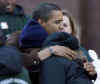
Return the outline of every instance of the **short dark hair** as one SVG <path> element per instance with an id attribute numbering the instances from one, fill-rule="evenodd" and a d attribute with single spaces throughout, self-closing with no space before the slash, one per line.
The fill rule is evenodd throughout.
<path id="1" fill-rule="evenodd" d="M 51 15 L 52 11 L 57 10 L 57 11 L 61 11 L 61 8 L 57 5 L 53 3 L 43 3 L 38 6 L 37 7 L 33 12 L 32 17 L 33 18 L 36 20 L 40 19 L 46 22 L 47 21 L 48 21 Z"/>

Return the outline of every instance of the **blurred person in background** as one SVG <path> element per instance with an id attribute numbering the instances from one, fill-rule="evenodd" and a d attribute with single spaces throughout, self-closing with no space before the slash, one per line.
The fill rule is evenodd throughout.
<path id="1" fill-rule="evenodd" d="M 5 44 L 6 38 L 2 30 L 0 30 L 0 84 L 9 84 L 7 83 L 16 84 L 14 83 L 19 84 L 31 84 L 31 81 L 29 77 L 28 71 L 24 68 L 22 60 L 22 56 L 23 56 L 16 47 L 10 46 L 6 46 Z"/>
<path id="2" fill-rule="evenodd" d="M 23 28 L 29 17 L 25 15 L 23 7 L 17 4 L 16 1 L 17 0 L 0 0 L 0 24 L 1 28 L 4 32 L 4 33 L 8 38 L 9 34 L 12 34 L 10 33 L 14 32 L 18 30 L 21 30 Z"/>

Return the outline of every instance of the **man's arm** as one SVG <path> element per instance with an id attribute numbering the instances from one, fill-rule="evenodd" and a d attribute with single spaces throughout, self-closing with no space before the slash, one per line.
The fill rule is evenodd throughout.
<path id="1" fill-rule="evenodd" d="M 60 56 L 62 56 L 68 59 L 73 60 L 71 59 L 76 59 L 77 57 L 77 53 L 69 48 L 63 46 L 55 45 L 56 46 L 52 46 L 44 49 L 39 52 L 38 53 L 38 57 L 39 57 L 41 61 L 46 59 L 51 56 L 52 53 L 55 55 Z M 49 50 L 49 48 L 52 49 L 52 52 Z"/>

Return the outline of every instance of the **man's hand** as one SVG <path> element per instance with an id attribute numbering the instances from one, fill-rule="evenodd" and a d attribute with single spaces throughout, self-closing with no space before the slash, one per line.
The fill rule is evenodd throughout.
<path id="1" fill-rule="evenodd" d="M 57 55 L 58 56 L 62 56 L 71 60 L 78 58 L 77 57 L 77 53 L 66 47 L 62 46 L 61 46 L 55 45 L 57 46 L 52 46 L 48 48 L 46 48 L 42 50 L 38 53 L 38 55 L 41 61 L 42 60 L 43 60 L 49 57 L 49 55 L 50 57 L 52 53 L 50 52 L 49 48 L 52 49 L 53 54 Z"/>
<path id="2" fill-rule="evenodd" d="M 50 47 L 53 51 L 54 54 L 58 56 L 62 56 L 71 60 L 74 59 L 78 58 L 77 57 L 77 53 L 69 48 L 68 47 L 60 46 L 57 45 L 55 46 Z"/>

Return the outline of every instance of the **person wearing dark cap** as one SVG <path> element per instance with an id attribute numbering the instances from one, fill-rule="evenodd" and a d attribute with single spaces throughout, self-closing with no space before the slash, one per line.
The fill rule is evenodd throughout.
<path id="1" fill-rule="evenodd" d="M 14 83 L 19 84 L 31 84 L 31 83 L 28 72 L 27 71 L 23 66 L 22 57 L 23 56 L 19 51 L 17 48 L 10 46 L 6 46 L 5 43 L 5 39 L 6 41 L 5 36 L 1 30 L 0 31 L 0 84 L 10 84 L 8 83 L 16 84 Z"/>
<path id="2" fill-rule="evenodd" d="M 16 0 L 0 0 L 0 25 L 2 30 L 3 28 L 4 33 L 7 37 L 12 33 L 14 32 L 22 29 L 29 18 L 24 12 L 24 10 L 22 6 L 16 3 Z"/>
<path id="3" fill-rule="evenodd" d="M 41 62 L 41 66 L 40 73 L 41 71 L 40 75 L 41 73 L 40 77 L 41 75 L 40 80 L 40 84 L 93 84 L 92 81 L 87 73 L 83 67 L 83 63 L 87 60 L 83 57 L 81 61 L 80 57 L 82 55 L 78 52 L 80 52 L 79 46 L 80 47 L 79 43 L 76 37 L 73 36 L 64 32 L 57 32 L 55 33 L 54 33 L 48 36 L 46 40 L 45 40 L 43 44 L 43 48 L 46 48 L 52 46 L 59 45 L 63 46 L 68 47 L 78 53 L 77 58 L 79 57 L 79 59 L 75 59 L 72 61 L 63 57 L 59 57 L 53 54 L 48 58 Z"/>

